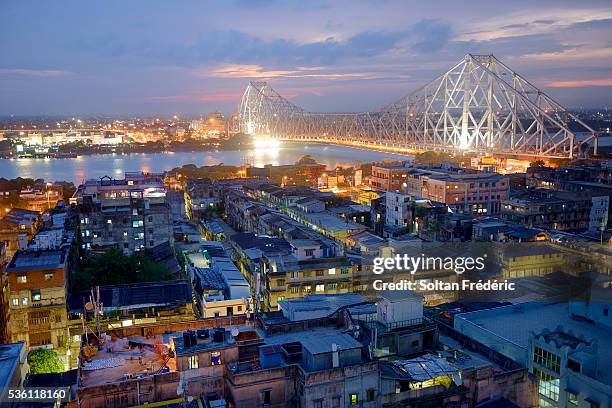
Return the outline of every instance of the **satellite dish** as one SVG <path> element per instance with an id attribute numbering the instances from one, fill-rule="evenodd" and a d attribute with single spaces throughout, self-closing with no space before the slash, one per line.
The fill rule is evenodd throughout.
<path id="1" fill-rule="evenodd" d="M 239 334 L 239 330 L 237 328 L 233 328 L 231 331 L 231 333 L 233 337 L 237 337 Z"/>
<path id="2" fill-rule="evenodd" d="M 90 311 L 94 309 L 94 306 L 92 302 L 87 302 L 85 305 L 85 309 L 88 311 Z"/>

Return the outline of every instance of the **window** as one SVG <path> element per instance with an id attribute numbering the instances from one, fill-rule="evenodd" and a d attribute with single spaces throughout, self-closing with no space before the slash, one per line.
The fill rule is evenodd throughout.
<path id="1" fill-rule="evenodd" d="M 539 347 L 534 347 L 534 352 L 533 361 L 538 364 L 556 373 L 560 373 L 560 357 Z"/>
<path id="2" fill-rule="evenodd" d="M 335 275 L 336 273 L 336 268 L 329 268 L 328 271 L 329 275 Z"/>
<path id="3" fill-rule="evenodd" d="M 324 271 L 322 270 L 317 270 L 316 272 L 316 276 L 324 276 Z"/>
<path id="4" fill-rule="evenodd" d="M 375 389 L 368 389 L 366 392 L 366 401 L 374 401 L 375 397 Z"/>
<path id="5" fill-rule="evenodd" d="M 332 408 L 339 408 L 342 406 L 340 405 L 341 397 L 339 396 L 334 396 L 332 399 Z"/>
<path id="6" fill-rule="evenodd" d="M 262 392 L 262 404 L 265 406 L 269 406 L 271 403 L 271 390 L 265 390 L 263 391 Z"/>
<path id="7" fill-rule="evenodd" d="M 609 310 L 608 308 L 604 308 L 603 311 L 603 316 L 607 317 L 609 314 Z"/>
<path id="8" fill-rule="evenodd" d="M 242 306 L 240 305 L 237 306 L 237 311 L 240 312 L 242 311 Z"/>
<path id="9" fill-rule="evenodd" d="M 107 224 L 112 224 L 112 220 L 111 219 L 107 219 Z"/>
<path id="10" fill-rule="evenodd" d="M 313 403 L 314 408 L 323 408 L 323 400 L 319 399 L 320 400 L 314 400 Z"/>
<path id="11" fill-rule="evenodd" d="M 18 306 L 19 304 L 19 299 L 17 298 L 13 298 L 12 301 L 13 306 Z"/>
<path id="12" fill-rule="evenodd" d="M 41 299 L 41 293 L 38 289 L 38 291 L 32 291 L 31 293 L 31 297 L 33 301 L 40 301 Z"/>
<path id="13" fill-rule="evenodd" d="M 539 394 L 551 400 L 555 401 L 559 401 L 559 379 L 551 376 L 548 374 L 536 368 L 535 367 L 534 372 L 539 379 Z"/>
<path id="14" fill-rule="evenodd" d="M 199 360 L 198 355 L 193 355 L 188 357 L 188 365 L 189 369 L 195 369 L 199 368 Z"/>
<path id="15" fill-rule="evenodd" d="M 279 296 L 277 299 L 277 301 L 283 301 L 285 300 L 285 296 Z"/>
<path id="16" fill-rule="evenodd" d="M 578 362 L 574 360 L 570 359 L 568 359 L 567 365 L 568 369 L 569 369 L 576 372 L 580 372 L 581 370 L 581 364 Z"/>
<path id="17" fill-rule="evenodd" d="M 319 292 L 324 292 L 325 290 L 325 285 L 323 284 L 320 284 L 316 285 L 316 291 Z"/>
<path id="18" fill-rule="evenodd" d="M 218 351 L 215 351 L 211 352 L 211 365 L 218 365 L 222 364 L 221 355 L 222 354 Z"/>
<path id="19" fill-rule="evenodd" d="M 17 283 L 27 283 L 27 276 L 25 275 L 21 275 L 17 276 Z"/>
<path id="20" fill-rule="evenodd" d="M 351 393 L 349 397 L 350 405 L 353 406 L 358 405 L 359 401 L 359 398 L 357 393 Z"/>
<path id="21" fill-rule="evenodd" d="M 22 299 L 22 303 L 25 307 L 26 304 L 27 306 L 29 301 L 28 297 L 23 297 Z"/>
<path id="22" fill-rule="evenodd" d="M 305 249 L 305 255 L 309 257 L 314 256 L 314 249 Z"/>
<path id="23" fill-rule="evenodd" d="M 567 396 L 568 404 L 577 406 L 578 404 L 578 394 L 572 391 L 568 390 L 567 391 Z"/>

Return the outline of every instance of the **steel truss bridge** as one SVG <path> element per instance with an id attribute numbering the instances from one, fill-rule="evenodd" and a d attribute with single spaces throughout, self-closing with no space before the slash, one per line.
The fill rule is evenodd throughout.
<path id="1" fill-rule="evenodd" d="M 597 153 L 597 133 L 554 100 L 493 56 L 468 54 L 449 70 L 405 97 L 374 112 L 352 113 L 324 113 L 308 112 L 285 99 L 265 82 L 253 81 L 247 87 L 240 102 L 238 121 L 239 131 L 256 136 L 295 141 L 312 141 L 365 147 L 402 152 L 421 151 L 443 151 L 447 152 L 470 151 L 481 153 L 554 158 L 572 158 L 585 156 L 590 146 Z"/>

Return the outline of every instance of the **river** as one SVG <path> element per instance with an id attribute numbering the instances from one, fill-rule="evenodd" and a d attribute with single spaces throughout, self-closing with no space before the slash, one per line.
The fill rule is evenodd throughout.
<path id="1" fill-rule="evenodd" d="M 223 164 L 232 165 L 250 165 L 261 167 L 267 164 L 277 165 L 294 163 L 307 153 L 318 162 L 330 168 L 354 165 L 365 162 L 389 160 L 404 160 L 409 157 L 398 154 L 341 146 L 317 144 L 284 144 L 279 147 L 256 148 L 238 151 L 198 152 L 137 153 L 126 155 L 111 154 L 103 155 L 88 155 L 65 159 L 0 159 L 0 176 L 9 179 L 18 177 L 31 178 L 40 178 L 50 181 L 69 181 L 78 184 L 87 179 L 101 177 L 107 175 L 112 177 L 121 178 L 125 172 L 137 171 L 152 172 L 166 171 L 187 164 L 193 164 L 200 166 Z"/>

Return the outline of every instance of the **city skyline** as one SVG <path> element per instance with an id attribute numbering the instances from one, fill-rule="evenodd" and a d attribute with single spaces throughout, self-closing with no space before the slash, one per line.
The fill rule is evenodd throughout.
<path id="1" fill-rule="evenodd" d="M 181 9 L 156 2 L 145 2 L 96 4 L 84 9 L 73 2 L 61 2 L 60 6 L 27 2 L 5 4 L 0 20 L 3 34 L 0 44 L 5 56 L 0 64 L 0 115 L 125 114 L 193 114 L 219 109 L 228 113 L 235 109 L 249 80 L 265 79 L 296 104 L 313 111 L 364 111 L 375 109 L 420 87 L 442 72 L 466 53 L 493 54 L 568 108 L 590 108 L 611 106 L 612 12 L 605 1 L 518 3 L 505 5 L 471 2 L 468 6 L 449 2 L 423 5 L 381 1 L 350 3 L 308 2 L 238 1 L 223 3 L 188 3 Z M 37 24 L 23 24 L 29 19 Z"/>

